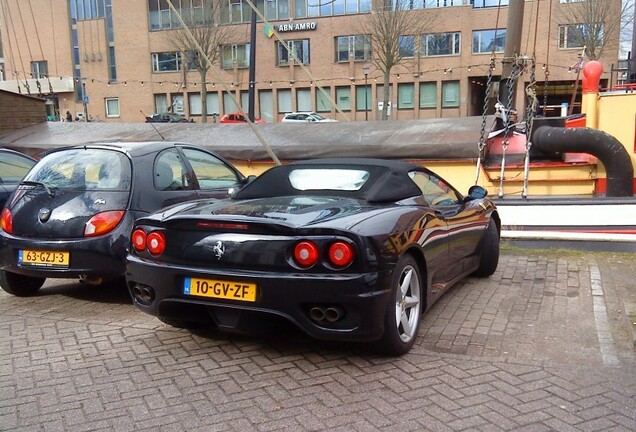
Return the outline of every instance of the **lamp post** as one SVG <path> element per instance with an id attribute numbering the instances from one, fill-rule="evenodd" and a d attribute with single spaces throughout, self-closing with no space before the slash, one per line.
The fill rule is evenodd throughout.
<path id="1" fill-rule="evenodd" d="M 369 69 L 370 69 L 368 65 L 363 66 L 363 71 L 365 79 L 365 121 L 368 121 L 368 79 Z"/>

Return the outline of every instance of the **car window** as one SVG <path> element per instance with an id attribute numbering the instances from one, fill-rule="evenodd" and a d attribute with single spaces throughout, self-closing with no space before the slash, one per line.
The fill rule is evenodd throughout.
<path id="1" fill-rule="evenodd" d="M 108 189 L 115 190 L 130 190 L 131 180 L 131 171 L 130 162 L 125 155 L 117 151 L 105 149 L 83 148 L 79 149 L 72 149 L 51 153 L 42 158 L 27 175 L 24 180 L 41 182 L 51 187 L 59 189 L 75 189 L 98 190 Z"/>
<path id="2" fill-rule="evenodd" d="M 5 183 L 18 183 L 35 163 L 34 161 L 21 155 L 8 152 L 2 152 L 0 155 L 0 182 Z"/>
<path id="3" fill-rule="evenodd" d="M 454 189 L 447 183 L 434 175 L 425 172 L 417 171 L 409 172 L 409 176 L 416 184 L 422 192 L 422 194 L 428 203 L 433 206 L 438 206 L 451 205 L 455 204 L 459 201 L 459 197 Z"/>
<path id="4" fill-rule="evenodd" d="M 156 189 L 162 191 L 173 191 L 194 189 L 187 175 L 187 169 L 182 160 L 182 157 L 176 149 L 170 149 L 162 152 L 157 156 L 153 170 L 154 184 Z"/>
<path id="5" fill-rule="evenodd" d="M 354 169 L 318 169 L 308 168 L 306 169 L 295 169 L 289 173 L 289 180 L 292 187 L 298 190 L 330 190 L 353 191 L 359 190 L 365 184 L 369 177 L 369 172 L 364 170 Z"/>
<path id="6" fill-rule="evenodd" d="M 191 166 L 198 181 L 199 188 L 203 190 L 214 189 L 235 186 L 240 182 L 235 172 L 231 169 L 221 160 L 208 153 L 196 149 L 184 148 L 182 150 Z"/>

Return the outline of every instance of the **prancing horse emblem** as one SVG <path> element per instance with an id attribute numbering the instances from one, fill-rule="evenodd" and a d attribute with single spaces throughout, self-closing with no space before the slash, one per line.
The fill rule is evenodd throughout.
<path id="1" fill-rule="evenodd" d="M 222 241 L 217 241 L 217 242 L 213 247 L 213 252 L 219 261 L 225 252 L 225 247 Z"/>

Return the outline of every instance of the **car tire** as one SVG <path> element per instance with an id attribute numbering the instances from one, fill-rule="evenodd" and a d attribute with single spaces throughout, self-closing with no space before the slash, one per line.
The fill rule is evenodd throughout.
<path id="1" fill-rule="evenodd" d="M 495 221 L 491 219 L 482 240 L 481 249 L 479 256 L 479 265 L 477 269 L 473 274 L 474 276 L 483 277 L 487 277 L 493 274 L 497 268 L 499 259 L 500 243 L 500 236 Z"/>
<path id="2" fill-rule="evenodd" d="M 2 270 L 0 270 L 0 287 L 8 293 L 16 296 L 23 297 L 30 296 L 39 290 L 43 285 L 45 281 L 45 278 L 27 276 Z"/>
<path id="3" fill-rule="evenodd" d="M 396 266 L 392 282 L 390 301 L 384 317 L 384 334 L 378 342 L 377 347 L 381 353 L 398 356 L 407 353 L 414 344 L 419 330 L 424 291 L 419 267 L 415 259 L 409 255 L 404 255 L 399 260 Z"/>

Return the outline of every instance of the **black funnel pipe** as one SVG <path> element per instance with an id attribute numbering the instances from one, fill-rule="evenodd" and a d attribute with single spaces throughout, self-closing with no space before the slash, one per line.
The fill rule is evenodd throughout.
<path id="1" fill-rule="evenodd" d="M 630 156 L 622 144 L 614 137 L 600 130 L 589 128 L 569 128 L 546 126 L 541 126 L 534 130 L 531 139 L 532 144 L 537 150 L 547 153 L 573 152 L 590 154 L 598 158 L 604 166 L 607 174 L 607 197 L 630 197 L 634 195 L 633 186 L 634 171 Z"/>

